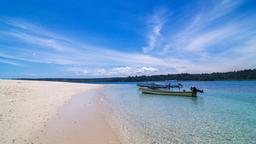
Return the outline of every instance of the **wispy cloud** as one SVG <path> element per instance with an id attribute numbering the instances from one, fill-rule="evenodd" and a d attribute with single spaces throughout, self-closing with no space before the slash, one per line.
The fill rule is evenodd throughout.
<path id="1" fill-rule="evenodd" d="M 0 56 L 3 57 L 13 59 L 17 61 L 23 61 L 37 63 L 54 64 L 61 65 L 69 67 L 72 66 L 77 66 L 68 69 L 69 72 L 73 72 L 85 74 L 94 74 L 92 73 L 86 72 L 94 69 L 95 65 L 101 67 L 109 66 L 110 67 L 117 67 L 112 69 L 104 69 L 108 71 L 106 74 L 109 75 L 126 74 L 125 69 L 121 68 L 116 68 L 120 65 L 124 65 L 128 67 L 133 67 L 126 73 L 135 74 L 146 73 L 154 69 L 149 69 L 150 66 L 161 67 L 161 66 L 166 67 L 173 69 L 173 66 L 169 65 L 165 60 L 149 55 L 138 53 L 130 53 L 118 51 L 108 48 L 100 46 L 90 44 L 68 38 L 39 27 L 23 21 L 21 26 L 18 21 L 14 19 L 8 19 L 8 22 L 3 24 L 11 25 L 11 28 L 0 31 L 0 35 L 3 35 L 17 42 L 22 44 L 21 46 L 16 44 L 5 46 L 3 44 L 4 49 L 0 49 Z M 87 67 L 88 70 L 81 69 L 78 67 Z M 137 67 L 141 67 L 140 69 Z"/>
<path id="2" fill-rule="evenodd" d="M 2 35 L 9 36 L 17 39 L 18 40 L 22 41 L 22 42 L 34 45 L 40 46 L 43 48 L 47 48 L 58 51 L 68 51 L 71 46 L 71 45 L 70 41 L 66 38 L 62 36 L 46 30 L 46 29 L 40 27 L 26 22 L 24 21 L 14 19 L 10 19 L 4 18 L 6 19 L 0 19 L 0 24 L 1 22 L 9 27 L 7 29 L 0 31 Z"/>
<path id="3" fill-rule="evenodd" d="M 194 36 L 194 37 L 187 41 L 187 45 L 186 43 L 183 48 L 180 48 L 186 51 L 191 51 L 193 52 L 198 51 L 202 51 L 207 50 L 207 47 L 211 45 L 213 45 L 222 41 L 225 39 L 229 39 L 235 34 L 233 33 L 238 33 L 237 30 L 238 27 L 228 26 L 227 27 L 223 27 L 221 28 L 215 29 L 205 32 L 203 32 Z"/>
<path id="4" fill-rule="evenodd" d="M 214 6 L 211 10 L 210 12 L 205 14 L 205 18 L 206 16 L 208 21 L 213 21 L 218 19 L 219 18 L 223 17 L 229 13 L 233 11 L 238 7 L 239 7 L 242 2 L 242 0 L 220 0 L 216 2 Z"/>
<path id="5" fill-rule="evenodd" d="M 176 32 L 161 36 L 162 41 L 158 41 L 162 45 L 157 47 L 154 46 L 155 51 L 151 51 L 151 55 L 157 55 L 165 58 L 169 57 L 176 58 L 180 60 L 190 60 L 181 62 L 179 64 L 183 65 L 182 67 L 176 66 L 176 70 L 182 72 L 186 71 L 193 72 L 200 72 L 225 71 L 246 68 L 252 68 L 256 66 L 253 62 L 249 62 L 256 58 L 254 54 L 253 56 L 247 51 L 254 51 L 255 49 L 252 50 L 253 44 L 248 42 L 248 40 L 252 41 L 256 41 L 255 37 L 256 33 L 256 20 L 255 22 L 256 15 L 234 14 L 232 13 L 246 2 L 241 1 L 223 0 L 215 1 L 211 6 L 207 5 L 207 9 L 205 8 L 200 9 L 197 13 L 191 14 L 182 22 L 186 22 L 183 27 L 176 30 Z M 172 27 L 164 26 L 160 28 L 166 30 L 175 28 Z M 244 21 L 240 21 L 242 17 Z M 167 20 L 171 20 L 171 17 Z M 250 58 L 247 56 L 250 55 Z"/>
<path id="6" fill-rule="evenodd" d="M 148 23 L 150 31 L 149 32 L 147 36 L 148 40 L 148 45 L 145 47 L 143 47 L 143 51 L 146 53 L 151 51 L 155 49 L 156 48 L 160 47 L 160 44 L 163 39 L 161 32 L 162 29 L 165 24 L 165 22 L 168 16 L 169 16 L 168 9 L 166 8 L 162 8 L 155 10 L 152 16 L 149 17 Z"/>
<path id="7" fill-rule="evenodd" d="M 7 59 L 5 58 L 1 58 L 0 56 L 0 63 L 11 65 L 21 67 L 19 66 L 23 66 L 23 65 L 12 60 Z"/>
<path id="8" fill-rule="evenodd" d="M 216 3 L 211 7 L 208 8 L 208 10 L 200 11 L 194 15 L 189 16 L 193 18 L 188 18 L 188 24 L 174 35 L 169 36 L 170 38 L 165 40 L 167 44 L 163 47 L 166 52 L 173 49 L 194 51 L 203 50 L 214 43 L 218 43 L 227 39 L 232 39 L 232 37 L 240 32 L 239 28 L 241 23 L 239 19 L 235 20 L 227 20 L 228 18 L 220 21 L 220 19 L 233 10 L 237 7 L 239 3 L 233 1 L 223 0 Z"/>

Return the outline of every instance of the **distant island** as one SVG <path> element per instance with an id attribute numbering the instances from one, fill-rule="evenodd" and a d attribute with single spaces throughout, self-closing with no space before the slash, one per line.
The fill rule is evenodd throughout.
<path id="1" fill-rule="evenodd" d="M 187 73 L 173 74 L 162 75 L 142 76 L 136 76 L 122 77 L 102 78 L 21 78 L 18 80 L 33 80 L 52 81 L 73 82 L 86 82 L 90 83 L 97 82 L 129 82 L 158 81 L 170 80 L 189 81 L 205 81 L 226 80 L 256 80 L 256 69 L 249 69 L 245 70 L 228 72 L 216 72 L 212 73 L 192 74 Z"/>

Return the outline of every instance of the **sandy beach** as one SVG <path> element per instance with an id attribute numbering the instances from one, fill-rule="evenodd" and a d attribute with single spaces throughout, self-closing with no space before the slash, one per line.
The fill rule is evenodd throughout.
<path id="1" fill-rule="evenodd" d="M 15 143 L 22 144 L 32 144 L 40 143 L 45 144 L 64 143 L 68 144 L 69 143 L 95 143 L 93 144 L 108 143 L 114 144 L 119 143 L 118 139 L 115 135 L 113 130 L 107 123 L 97 101 L 91 96 L 89 91 L 100 89 L 104 86 L 100 85 L 84 84 L 57 82 L 31 81 L 1 80 L 0 81 L 0 144 L 7 144 Z M 82 103 L 79 105 L 69 103 L 79 95 L 83 95 L 82 99 L 77 99 L 77 101 L 86 100 L 87 104 Z M 73 112 L 67 112 L 73 109 Z"/>

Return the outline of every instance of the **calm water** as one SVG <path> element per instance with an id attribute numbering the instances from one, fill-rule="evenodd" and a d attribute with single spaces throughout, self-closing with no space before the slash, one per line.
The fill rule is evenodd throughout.
<path id="1" fill-rule="evenodd" d="M 209 82 L 182 82 L 186 87 L 195 86 L 201 89 L 204 89 L 205 93 L 201 94 L 196 98 L 168 96 L 160 96 L 141 94 L 134 84 L 120 85 L 116 85 L 104 91 L 105 94 L 104 101 L 111 110 L 111 114 L 115 120 L 118 126 L 117 128 L 128 144 L 153 144 L 184 143 L 188 144 L 195 143 L 234 143 L 243 144 L 256 143 L 256 81 L 211 81 Z"/>

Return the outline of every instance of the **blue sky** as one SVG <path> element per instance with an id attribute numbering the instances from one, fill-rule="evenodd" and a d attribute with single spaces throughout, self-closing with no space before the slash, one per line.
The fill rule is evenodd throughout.
<path id="1" fill-rule="evenodd" d="M 256 68 L 256 1 L 252 0 L 164 0 L 152 1 L 148 0 L 132 1 L 118 0 L 114 1 L 94 0 L 87 0 L 65 1 L 67 0 L 53 1 L 49 0 L 39 1 L 34 0 L 28 1 L 16 1 L 8 0 L 0 2 L 0 77 L 5 78 L 30 77 L 104 77 L 138 75 L 146 75 L 176 73 L 191 73 L 220 72 Z"/>

